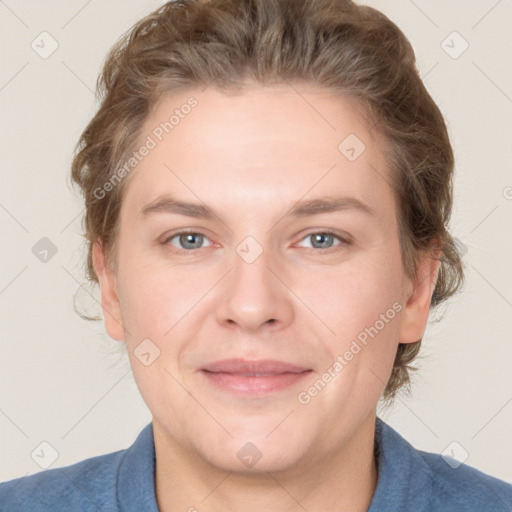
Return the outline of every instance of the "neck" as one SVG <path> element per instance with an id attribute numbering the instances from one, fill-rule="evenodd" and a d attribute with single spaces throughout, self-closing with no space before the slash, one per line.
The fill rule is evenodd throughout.
<path id="1" fill-rule="evenodd" d="M 301 510 L 312 512 L 329 510 L 339 512 L 367 512 L 377 484 L 378 470 L 374 455 L 375 411 L 372 411 L 355 434 L 341 448 L 330 450 L 328 456 L 324 453 L 315 459 L 311 457 L 296 464 L 293 468 L 278 472 L 250 474 L 223 471 L 175 443 L 154 418 L 153 423 L 157 464 L 155 472 L 157 502 L 160 512 L 179 510 L 194 512 L 260 512 L 260 510 L 286 512 Z"/>

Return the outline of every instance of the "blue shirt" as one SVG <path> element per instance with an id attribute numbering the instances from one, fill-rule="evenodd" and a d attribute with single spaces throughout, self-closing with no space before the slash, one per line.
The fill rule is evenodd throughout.
<path id="1" fill-rule="evenodd" d="M 65 467 L 49 469 L 0 484 L 0 512 L 158 512 L 154 485 L 155 453 L 152 423 L 148 423 L 140 433 L 134 443 L 127 449 L 90 458 Z M 375 443 L 378 465 L 378 480 L 375 492 L 368 512 L 510 512 L 512 508 L 512 485 L 483 473 L 473 467 L 463 464 L 453 469 L 441 455 L 417 450 L 385 422 L 376 417 Z"/>

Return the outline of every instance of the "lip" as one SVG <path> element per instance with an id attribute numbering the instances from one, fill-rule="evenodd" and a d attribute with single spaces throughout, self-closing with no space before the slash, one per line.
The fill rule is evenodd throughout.
<path id="1" fill-rule="evenodd" d="M 285 362 L 276 360 L 256 360 L 234 359 L 225 359 L 209 364 L 202 368 L 202 370 L 217 373 L 241 374 L 246 373 L 272 374 L 291 373 L 300 373 L 308 370 L 308 369 L 300 366 Z"/>
<path id="2" fill-rule="evenodd" d="M 312 370 L 286 362 L 274 360 L 258 360 L 228 359 L 209 364 L 201 368 L 201 372 L 211 384 L 224 391 L 237 394 L 243 394 L 262 395 L 286 389 L 310 374 Z"/>

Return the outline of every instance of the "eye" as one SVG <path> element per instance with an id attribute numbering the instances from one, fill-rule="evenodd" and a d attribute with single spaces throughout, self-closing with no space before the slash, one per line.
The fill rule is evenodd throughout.
<path id="1" fill-rule="evenodd" d="M 319 249 L 330 249 L 333 245 L 335 238 L 341 242 L 336 245 L 349 245 L 349 241 L 344 239 L 332 232 L 328 231 L 323 231 L 319 232 L 313 232 L 309 234 L 301 240 L 310 240 L 311 242 L 310 248 Z"/>
<path id="2" fill-rule="evenodd" d="M 206 240 L 209 241 L 209 239 L 205 236 L 200 233 L 188 231 L 183 231 L 172 235 L 163 241 L 164 246 L 168 244 L 177 246 L 171 242 L 177 238 L 178 249 L 189 251 L 195 249 L 199 249 L 203 247 L 202 243 Z"/>
<path id="3" fill-rule="evenodd" d="M 212 245 L 212 242 L 204 235 L 198 232 L 190 231 L 183 231 L 172 234 L 163 241 L 163 245 L 171 245 L 177 248 L 179 251 L 190 252 L 196 249 L 200 249 Z M 350 241 L 345 239 L 333 232 L 329 231 L 313 232 L 304 237 L 302 240 L 310 241 L 310 245 L 306 245 L 307 248 L 326 250 L 339 246 L 346 246 L 350 245 Z M 206 246 L 202 244 L 209 242 Z M 336 239 L 339 243 L 335 244 Z"/>

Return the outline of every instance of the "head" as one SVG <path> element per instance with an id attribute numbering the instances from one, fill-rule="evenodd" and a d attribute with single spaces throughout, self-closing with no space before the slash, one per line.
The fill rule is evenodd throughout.
<path id="1" fill-rule="evenodd" d="M 443 117 L 418 75 L 413 49 L 399 28 L 379 11 L 342 0 L 184 0 L 170 2 L 142 20 L 110 50 L 99 81 L 101 107 L 81 136 L 72 167 L 72 178 L 84 194 L 88 278 L 101 286 L 103 312 L 108 335 L 126 343 L 135 378 L 151 413 L 180 444 L 197 451 L 219 464 L 227 464 L 215 447 L 221 443 L 238 447 L 242 439 L 266 448 L 272 468 L 282 467 L 315 448 L 320 454 L 354 431 L 382 397 L 389 401 L 410 382 L 411 363 L 418 353 L 430 310 L 458 291 L 463 279 L 461 260 L 448 228 L 452 205 L 453 154 Z M 231 358 L 276 359 L 296 364 L 310 373 L 281 392 L 250 396 L 225 393 L 209 383 L 202 370 L 217 360 Z M 268 433 L 293 409 L 293 421 L 283 422 L 270 438 Z M 342 425 L 338 434 L 328 433 L 333 420 Z M 142 350 L 151 354 L 144 365 L 137 354 Z M 290 453 L 278 452 L 284 440 L 290 443 Z M 205 440 L 204 429 L 217 431 Z M 190 392 L 206 407 L 200 408 Z"/>

